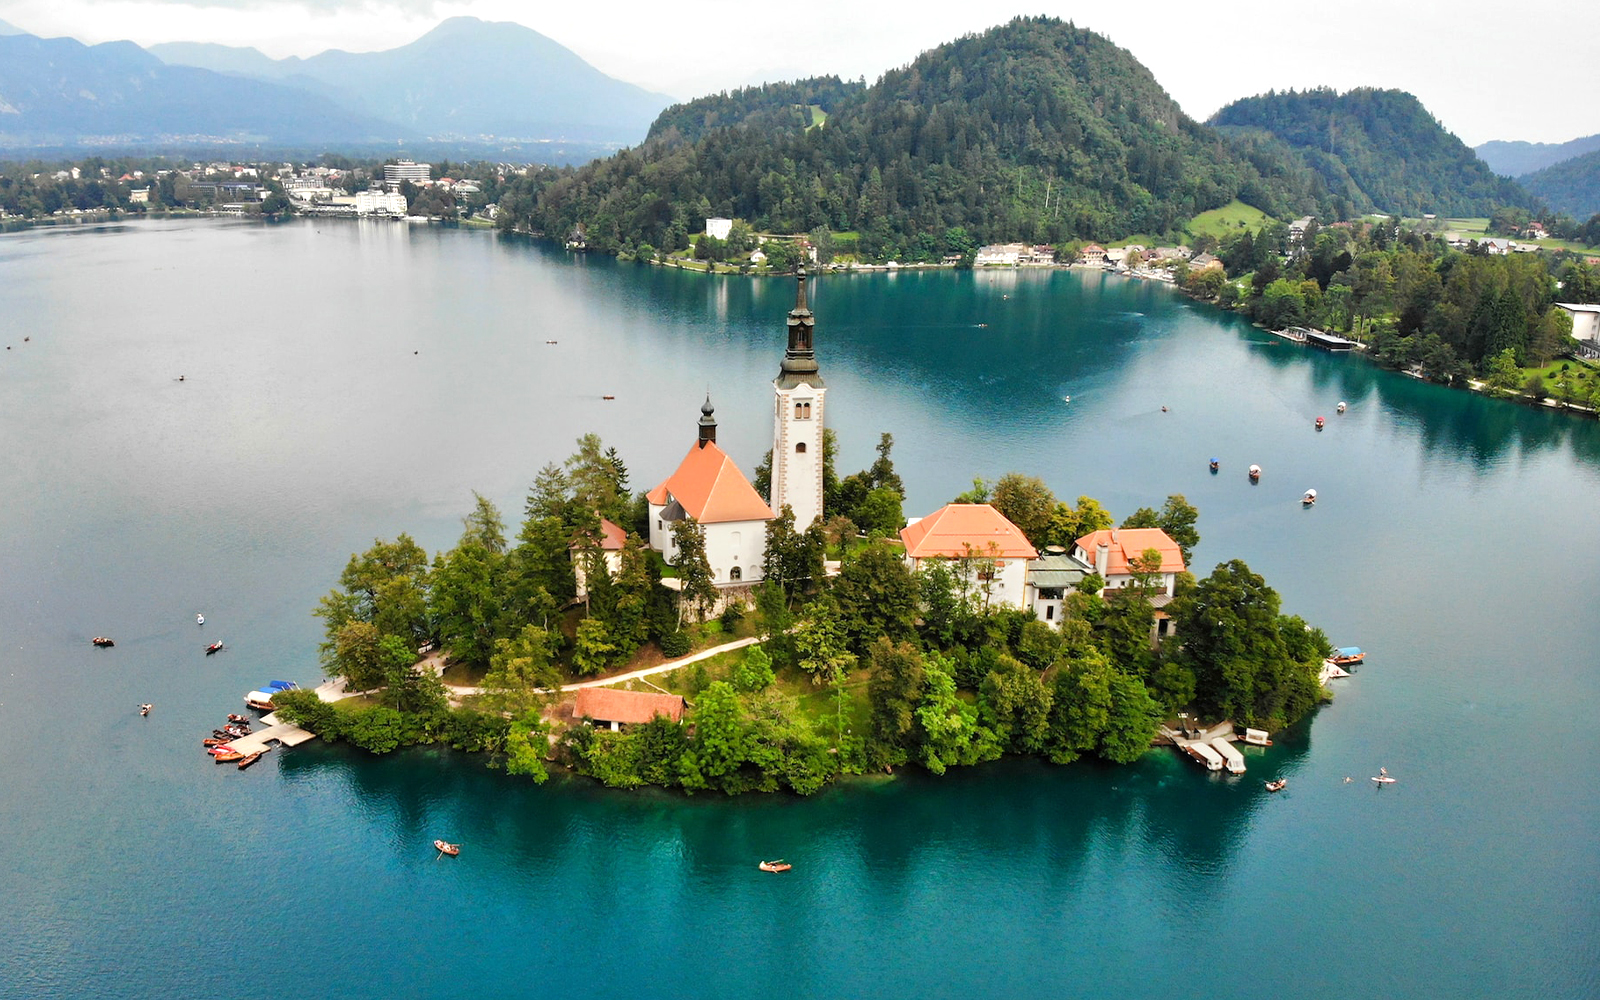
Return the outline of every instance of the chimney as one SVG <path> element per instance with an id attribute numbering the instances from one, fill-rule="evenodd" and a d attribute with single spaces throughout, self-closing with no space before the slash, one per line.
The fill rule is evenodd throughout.
<path id="1" fill-rule="evenodd" d="M 1098 543 L 1096 547 L 1095 564 L 1095 572 L 1103 579 L 1105 579 L 1109 562 L 1109 555 L 1110 545 L 1103 541 Z"/>

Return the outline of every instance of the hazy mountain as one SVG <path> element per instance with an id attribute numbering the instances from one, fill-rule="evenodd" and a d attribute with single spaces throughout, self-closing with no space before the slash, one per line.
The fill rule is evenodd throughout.
<path id="1" fill-rule="evenodd" d="M 1304 91 L 1272 92 L 1235 101 L 1215 114 L 1209 123 L 1248 141 L 1250 133 L 1266 133 L 1322 176 L 1332 195 L 1362 211 L 1377 210 L 1412 215 L 1427 213 L 1463 216 L 1487 216 L 1500 205 L 1532 205 L 1529 195 L 1512 181 L 1497 176 L 1458 138 L 1444 129 L 1413 95 L 1401 91 L 1358 88 L 1342 94 L 1326 87 Z"/>
<path id="2" fill-rule="evenodd" d="M 166 43 L 150 49 L 169 63 L 194 66 L 305 87 L 373 117 L 394 121 L 428 135 L 494 136 L 516 139 L 562 138 L 621 143 L 640 142 L 652 120 L 672 99 L 609 77 L 548 37 L 519 24 L 458 17 L 446 20 L 412 44 L 371 54 L 330 50 L 306 59 L 271 60 L 254 49 L 192 43 Z"/>
<path id="3" fill-rule="evenodd" d="M 829 77 L 768 85 L 707 97 L 665 110 L 644 145 L 586 166 L 570 177 L 531 179 L 501 204 L 503 219 L 535 230 L 563 234 L 583 224 L 592 247 L 609 250 L 632 244 L 680 247 L 709 214 L 740 218 L 759 231 L 856 231 L 867 254 L 919 260 L 958 250 L 965 239 L 1050 241 L 1174 233 L 1196 213 L 1243 198 L 1277 216 L 1316 212 L 1320 206 L 1318 182 L 1311 172 L 1265 174 L 1210 129 L 1190 119 L 1132 55 L 1100 35 L 1051 18 L 1019 18 L 1003 26 L 937 47 L 866 87 Z"/>
<path id="4" fill-rule="evenodd" d="M 289 60 L 274 60 L 253 47 L 238 47 L 213 43 L 191 42 L 170 42 L 147 45 L 146 50 L 166 64 L 208 69 L 214 72 L 276 80 L 288 75 Z"/>
<path id="5" fill-rule="evenodd" d="M 0 36 L 27 34 L 24 30 L 17 27 L 3 20 L 0 20 Z"/>
<path id="6" fill-rule="evenodd" d="M 335 106 L 327 100 L 294 88 L 187 67 L 168 66 L 131 42 L 121 41 L 88 46 L 69 38 L 44 39 L 25 34 L 0 37 L 0 148 L 104 146 L 206 141 L 259 144 L 392 142 L 409 134 L 410 130 Z"/>
<path id="7" fill-rule="evenodd" d="M 1565 212 L 1581 222 L 1600 212 L 1600 148 L 1582 155 L 1563 160 L 1543 169 L 1518 179 L 1528 191 L 1554 209 Z"/>
<path id="8" fill-rule="evenodd" d="M 1600 133 L 1558 144 L 1494 140 L 1475 147 L 1473 151 L 1497 174 L 1509 177 L 1520 177 L 1595 150 L 1600 149 Z"/>

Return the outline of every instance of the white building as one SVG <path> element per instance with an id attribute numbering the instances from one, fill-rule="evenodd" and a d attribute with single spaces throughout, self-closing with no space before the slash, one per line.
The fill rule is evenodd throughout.
<path id="1" fill-rule="evenodd" d="M 1031 257 L 1032 251 L 1029 246 L 1020 243 L 985 245 L 977 251 L 974 260 L 974 266 L 1016 266 L 1025 255 Z"/>
<path id="2" fill-rule="evenodd" d="M 406 198 L 400 193 L 376 190 L 358 191 L 355 197 L 356 213 L 360 215 L 381 215 L 404 216 L 407 210 Z"/>
<path id="3" fill-rule="evenodd" d="M 401 160 L 396 163 L 384 164 L 384 178 L 386 185 L 397 187 L 401 181 L 409 181 L 414 184 L 427 184 L 431 182 L 431 165 L 427 163 L 418 163 L 408 160 Z"/>
<path id="4" fill-rule="evenodd" d="M 708 218 L 705 222 L 705 235 L 721 240 L 727 240 L 731 232 L 732 220 L 725 218 Z"/>
<path id="5" fill-rule="evenodd" d="M 1572 320 L 1572 336 L 1576 339 L 1600 346 L 1600 305 L 1592 304 L 1554 303 L 1557 307 L 1568 313 Z"/>
<path id="6" fill-rule="evenodd" d="M 647 494 L 650 522 L 650 547 L 662 553 L 668 564 L 675 564 L 679 553 L 672 537 L 672 523 L 688 516 L 704 528 L 706 554 L 714 583 L 723 587 L 745 585 L 761 580 L 767 525 L 774 515 L 732 460 L 717 446 L 715 413 L 708 397 L 702 409 L 698 439 L 672 475 Z"/>
<path id="7" fill-rule="evenodd" d="M 807 305 L 805 276 L 799 275 L 796 307 L 788 314 L 788 347 L 774 383 L 775 394 L 771 484 L 771 512 L 777 516 L 787 504 L 794 513 L 795 530 L 803 532 L 823 516 L 823 444 L 825 384 L 819 373 L 814 348 L 814 317 Z"/>
<path id="8" fill-rule="evenodd" d="M 906 549 L 906 561 L 914 572 L 930 559 L 945 559 L 970 592 L 991 605 L 1026 606 L 1028 567 L 1039 554 L 1020 529 L 988 504 L 965 504 L 951 503 L 925 517 L 911 521 L 900 533 Z"/>
<path id="9" fill-rule="evenodd" d="M 600 523 L 599 547 L 603 564 L 609 576 L 615 580 L 621 570 L 622 554 L 626 544 L 626 532 L 618 525 L 602 516 Z M 576 597 L 583 598 L 587 593 L 587 565 L 579 542 L 575 541 L 569 546 L 576 582 Z"/>

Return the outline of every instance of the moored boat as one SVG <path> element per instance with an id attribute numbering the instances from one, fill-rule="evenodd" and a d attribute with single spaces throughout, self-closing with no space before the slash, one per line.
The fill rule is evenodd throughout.
<path id="1" fill-rule="evenodd" d="M 235 750 L 229 750 L 214 755 L 214 759 L 216 763 L 224 763 L 242 761 L 246 755 Z"/>
<path id="2" fill-rule="evenodd" d="M 240 770 L 246 769 L 260 759 L 265 751 L 257 751 L 244 756 L 244 757 L 238 761 L 237 765 Z"/>
<path id="3" fill-rule="evenodd" d="M 208 737 L 201 740 L 204 747 L 214 747 L 228 743 L 228 739 L 220 737 Z"/>
<path id="4" fill-rule="evenodd" d="M 1269 746 L 1273 745 L 1268 732 L 1263 730 L 1246 728 L 1244 732 L 1243 741 L 1249 745 L 1260 746 Z"/>
<path id="5" fill-rule="evenodd" d="M 107 637 L 97 636 L 91 639 L 92 644 L 97 647 L 104 648 L 113 647 L 115 644 L 113 640 Z"/>
<path id="6" fill-rule="evenodd" d="M 1270 780 L 1265 782 L 1265 787 L 1268 792 L 1277 792 L 1283 790 L 1287 785 L 1287 778 L 1281 778 L 1277 780 Z"/>
<path id="7" fill-rule="evenodd" d="M 1329 658 L 1333 664 L 1342 666 L 1361 663 L 1364 659 L 1366 653 L 1359 647 L 1341 647 L 1336 649 L 1333 656 Z"/>
<path id="8" fill-rule="evenodd" d="M 243 697 L 248 708 L 270 712 L 277 708 L 272 700 L 272 694 L 262 691 L 250 691 Z"/>
<path id="9" fill-rule="evenodd" d="M 441 855 L 458 856 L 460 852 L 460 845 L 447 842 L 441 839 L 437 839 L 433 842 L 435 847 Z"/>
<path id="10" fill-rule="evenodd" d="M 759 870 L 772 873 L 783 872 L 790 870 L 794 866 L 780 859 L 772 861 L 761 861 L 758 865 Z"/>

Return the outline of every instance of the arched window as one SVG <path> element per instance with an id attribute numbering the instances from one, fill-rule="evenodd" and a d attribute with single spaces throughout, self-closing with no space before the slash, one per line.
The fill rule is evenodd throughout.
<path id="1" fill-rule="evenodd" d="M 805 442 L 798 442 L 795 449 L 797 454 L 804 454 L 807 450 L 807 446 Z"/>
<path id="2" fill-rule="evenodd" d="M 730 580 L 734 581 L 738 581 L 742 579 L 742 572 L 740 567 L 735 566 L 730 569 Z"/>

